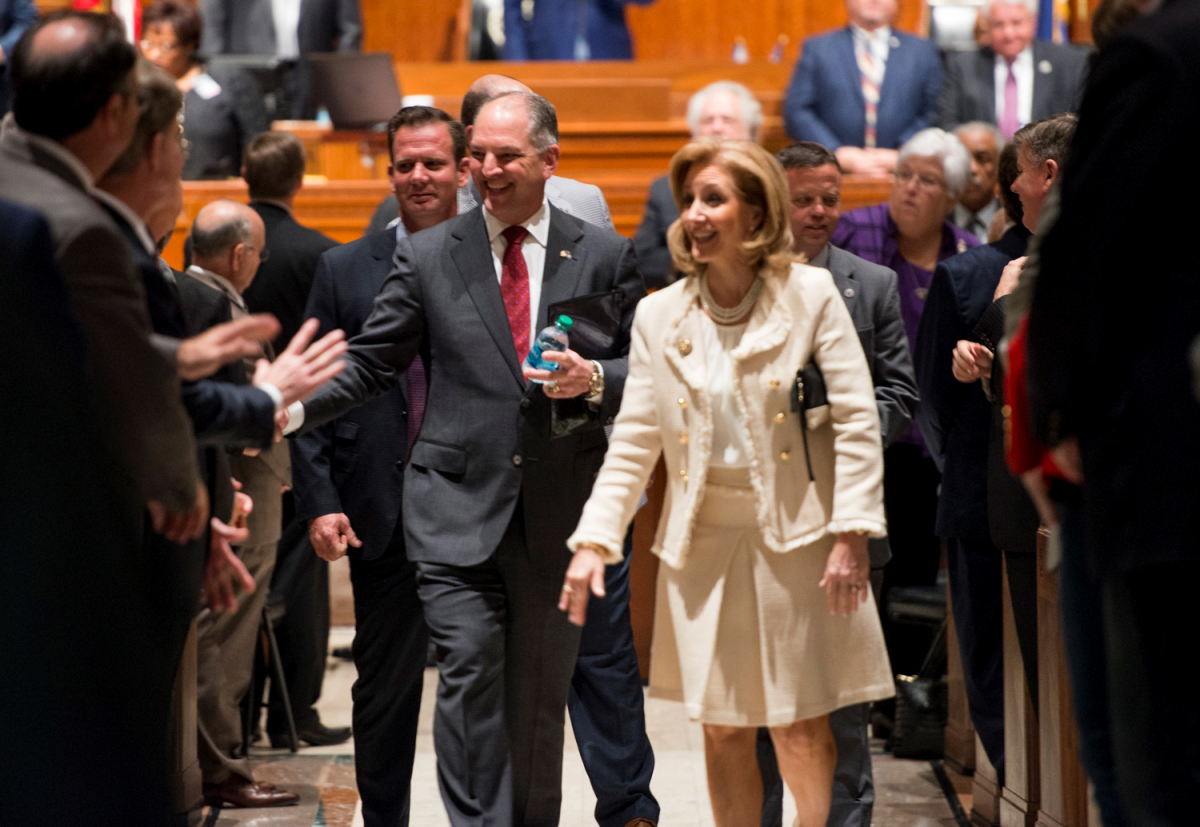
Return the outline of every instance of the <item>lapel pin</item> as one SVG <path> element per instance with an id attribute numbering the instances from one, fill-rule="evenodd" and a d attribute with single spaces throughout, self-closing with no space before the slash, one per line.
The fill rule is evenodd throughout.
<path id="1" fill-rule="evenodd" d="M 957 243 L 957 249 L 958 253 L 964 253 L 968 249 L 966 241 L 963 239 L 959 239 Z"/>
<path id="2" fill-rule="evenodd" d="M 845 289 L 844 294 L 846 298 L 853 298 L 855 294 L 854 288 L 849 287 Z"/>
<path id="3" fill-rule="evenodd" d="M 926 300 L 929 290 L 926 288 L 919 287 L 914 289 L 914 293 L 917 298 L 922 301 Z"/>
<path id="4" fill-rule="evenodd" d="M 560 250 L 560 257 L 566 259 L 572 259 L 573 257 L 569 250 Z"/>
<path id="5" fill-rule="evenodd" d="M 686 356 L 690 354 L 692 350 L 692 344 L 690 338 L 683 338 L 676 343 L 681 356 Z"/>
<path id="6" fill-rule="evenodd" d="M 893 35 L 889 39 L 889 48 L 899 48 L 901 45 L 899 38 Z"/>
<path id="7" fill-rule="evenodd" d="M 1053 71 L 1053 67 L 1050 61 L 1044 59 L 1039 62 L 1038 67 L 1038 71 L 1043 74 L 1049 74 Z"/>

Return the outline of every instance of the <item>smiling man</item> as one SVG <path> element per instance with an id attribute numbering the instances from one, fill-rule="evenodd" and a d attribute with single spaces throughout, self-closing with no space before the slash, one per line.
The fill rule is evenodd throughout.
<path id="1" fill-rule="evenodd" d="M 452 825 L 556 825 L 559 817 L 565 708 L 581 633 L 555 606 L 570 557 L 564 546 L 580 515 L 607 447 L 603 426 L 617 414 L 624 385 L 633 309 L 643 292 L 630 241 L 566 214 L 547 201 L 546 185 L 560 157 L 554 107 L 541 96 L 515 91 L 485 103 L 476 117 L 469 147 L 479 165 L 480 207 L 399 240 L 389 275 L 347 356 L 342 380 L 306 402 L 296 418 L 307 428 L 322 425 L 391 390 L 420 355 L 427 359 L 428 385 L 422 422 L 403 464 L 403 542 L 438 658 L 440 681 L 434 725 L 439 784 Z M 597 294 L 615 295 L 619 317 L 611 342 L 583 356 L 568 350 L 557 379 L 541 386 L 528 382 L 520 364 L 554 304 Z M 366 460 L 360 428 L 344 427 L 336 426 L 332 466 L 338 474 Z M 550 425 L 564 413 L 580 426 L 552 440 Z M 385 473 L 399 475 L 398 463 Z"/>
<path id="2" fill-rule="evenodd" d="M 352 650 L 357 672 L 353 709 L 357 780 L 366 827 L 407 825 L 411 796 L 411 778 L 428 636 L 417 593 L 416 566 L 406 554 L 400 510 L 404 466 L 413 437 L 419 431 L 425 400 L 425 367 L 418 358 L 391 391 L 292 441 L 293 478 L 298 519 L 305 520 L 315 553 L 329 562 L 349 555 L 357 633 Z M 397 242 L 456 216 L 458 188 L 468 180 L 465 129 L 438 108 L 416 106 L 400 109 L 388 124 L 389 180 L 399 204 L 399 216 L 390 228 L 325 252 L 319 262 L 304 316 L 319 319 L 322 331 L 342 327 L 350 337 L 358 335 L 389 272 Z"/>

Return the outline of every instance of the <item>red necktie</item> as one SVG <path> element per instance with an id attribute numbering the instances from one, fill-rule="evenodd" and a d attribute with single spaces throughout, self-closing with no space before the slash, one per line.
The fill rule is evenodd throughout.
<path id="1" fill-rule="evenodd" d="M 514 225 L 505 229 L 502 234 L 509 243 L 502 260 L 502 270 L 500 283 L 502 295 L 517 356 L 518 362 L 523 362 L 530 348 L 530 308 L 529 279 L 527 265 L 521 249 L 521 243 L 529 232 L 524 226 Z"/>

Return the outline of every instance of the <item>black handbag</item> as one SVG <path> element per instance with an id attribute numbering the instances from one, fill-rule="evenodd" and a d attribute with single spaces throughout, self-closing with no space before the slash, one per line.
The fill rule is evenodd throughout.
<path id="1" fill-rule="evenodd" d="M 940 674 L 939 664 L 945 661 L 946 621 L 943 620 L 920 672 L 914 676 L 897 675 L 895 683 L 896 694 L 894 726 L 886 748 L 897 758 L 937 759 L 942 757 L 944 752 L 944 733 L 948 712 L 948 684 Z"/>
<path id="2" fill-rule="evenodd" d="M 548 318 L 555 319 L 561 315 L 568 315 L 573 322 L 569 335 L 569 348 L 585 359 L 598 360 L 615 358 L 618 354 L 616 350 L 621 331 L 623 293 L 619 288 L 608 291 L 582 296 L 555 303 L 548 308 Z M 582 397 L 573 399 L 551 400 L 551 438 L 555 439 L 589 430 L 604 427 L 598 415 Z"/>
<path id="3" fill-rule="evenodd" d="M 797 372 L 792 388 L 791 397 L 791 408 L 799 417 L 806 463 L 810 481 L 816 480 L 812 468 L 807 435 L 808 428 L 806 411 L 828 404 L 827 391 L 822 372 L 816 362 L 812 361 Z"/>

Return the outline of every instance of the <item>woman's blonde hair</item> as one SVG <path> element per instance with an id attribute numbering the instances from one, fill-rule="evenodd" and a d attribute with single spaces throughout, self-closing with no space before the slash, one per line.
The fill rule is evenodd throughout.
<path id="1" fill-rule="evenodd" d="M 692 170 L 715 165 L 728 175 L 736 196 L 743 204 L 760 208 L 763 217 L 761 224 L 741 246 L 748 262 L 753 269 L 765 271 L 764 275 L 787 273 L 795 260 L 789 216 L 789 191 L 784 171 L 774 156 L 761 146 L 749 141 L 714 139 L 692 141 L 677 152 L 671 162 L 668 177 L 675 204 L 683 211 L 684 184 Z M 676 220 L 668 230 L 667 239 L 676 269 L 688 275 L 700 275 L 705 267 L 692 258 L 690 240 L 681 220 Z"/>

